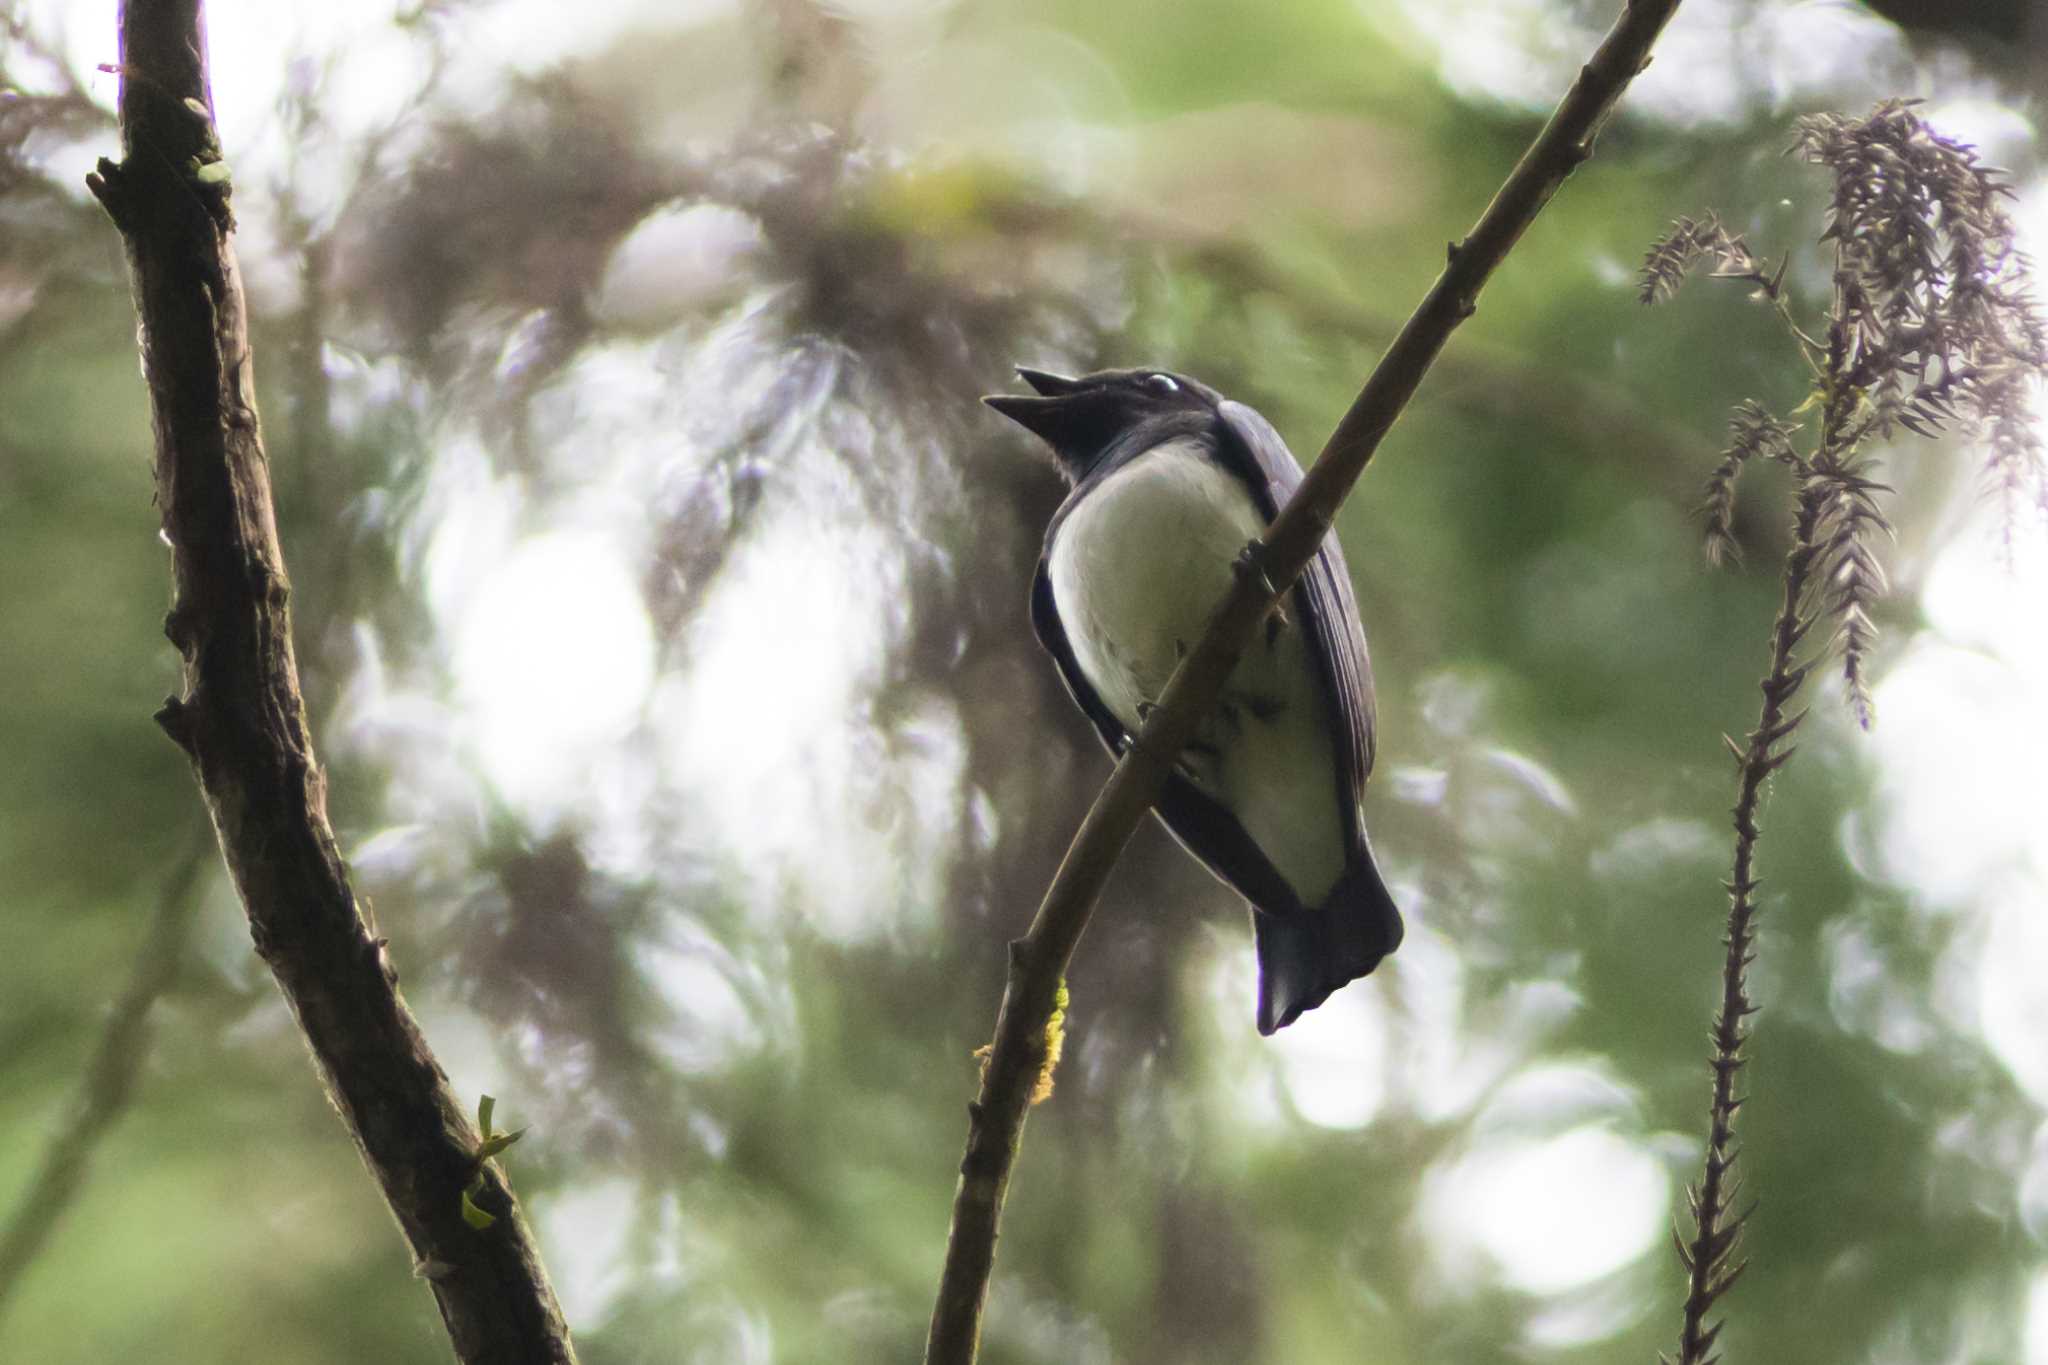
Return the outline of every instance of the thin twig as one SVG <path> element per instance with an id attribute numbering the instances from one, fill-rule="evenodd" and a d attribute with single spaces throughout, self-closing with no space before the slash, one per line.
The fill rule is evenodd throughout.
<path id="1" fill-rule="evenodd" d="M 970 1123 L 926 1353 L 927 1365 L 967 1365 L 976 1355 L 1001 1210 L 1029 1103 L 1047 1068 L 1048 1034 L 1066 968 L 1110 869 L 1204 714 L 1213 706 L 1245 643 L 1328 535 L 1339 506 L 1455 328 L 1474 312 L 1479 289 L 1567 176 L 1591 155 L 1595 135 L 1627 85 L 1640 70 L 1679 0 L 1632 0 L 1465 241 L 1451 245 L 1447 267 L 1384 355 L 1295 495 L 1259 543 L 1254 557 L 1264 573 L 1242 573 L 1201 641 L 1177 670 L 1149 719 L 1088 812 L 1030 927 L 1010 948 L 1007 984 Z"/>
<path id="2" fill-rule="evenodd" d="M 82 1188 L 91 1155 L 127 1107 L 148 1049 L 148 1020 L 156 1001 L 175 981 L 191 919 L 194 886 L 212 842 L 204 827 L 195 830 L 185 851 L 173 861 L 156 890 L 152 913 L 126 985 L 113 1002 L 69 1109 L 47 1141 L 42 1159 L 0 1231 L 0 1312 Z"/>
<path id="3" fill-rule="evenodd" d="M 459 1361 L 563 1364 L 575 1359 L 566 1326 L 527 1225 L 492 1162 L 474 1202 L 496 1218 L 487 1229 L 464 1221 L 462 1196 L 479 1169 L 480 1139 L 397 989 L 396 967 L 359 908 L 326 815 L 325 778 L 315 758 L 293 650 L 287 580 L 256 412 L 243 293 L 231 240 L 230 179 L 213 130 L 199 0 L 127 0 L 121 12 L 120 164 L 103 159 L 87 183 L 123 234 L 136 299 L 155 436 L 156 495 L 173 561 L 174 605 L 165 628 L 184 660 L 182 695 L 167 702 L 157 720 L 190 757 L 253 936 L 303 1031 L 330 1095 L 412 1247 L 417 1272 L 429 1282 Z"/>

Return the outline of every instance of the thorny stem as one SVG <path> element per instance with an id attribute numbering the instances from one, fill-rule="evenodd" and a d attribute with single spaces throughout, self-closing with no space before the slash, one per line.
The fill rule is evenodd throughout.
<path id="1" fill-rule="evenodd" d="M 1750 1209 L 1729 1216 L 1741 1180 L 1729 1176 L 1740 1150 L 1731 1150 L 1735 1114 L 1744 1101 L 1735 1093 L 1749 1017 L 1758 1009 L 1746 992 L 1746 970 L 1753 960 L 1756 890 L 1755 857 L 1760 834 L 1757 818 L 1765 782 L 1795 751 L 1779 747 L 1804 715 L 1786 710 L 1811 665 L 1795 667 L 1793 661 L 1810 623 L 1802 609 L 1818 548 L 1817 535 L 1823 502 L 1813 497 L 1799 500 L 1793 544 L 1786 559 L 1781 604 L 1772 633 L 1769 669 L 1760 686 L 1763 699 L 1758 720 L 1740 754 L 1740 791 L 1732 816 L 1736 835 L 1723 972 L 1723 992 L 1713 1031 L 1713 1087 L 1709 1140 L 1701 1182 L 1689 1192 L 1696 1234 L 1677 1248 L 1689 1274 L 1678 1365 L 1705 1365 L 1722 1324 L 1705 1324 L 1711 1305 L 1736 1282 L 1748 1262 L 1729 1262 Z"/>
<path id="2" fill-rule="evenodd" d="M 1708 1325 L 1707 1314 L 1745 1271 L 1748 1258 L 1734 1259 L 1741 1232 L 1756 1203 L 1731 1214 L 1742 1179 L 1731 1174 L 1741 1149 L 1731 1147 L 1735 1115 L 1745 1100 L 1735 1092 L 1748 1033 L 1746 1021 L 1758 1008 L 1746 992 L 1746 974 L 1755 957 L 1756 854 L 1761 832 L 1757 820 L 1765 782 L 1791 759 L 1795 747 L 1781 747 L 1803 719 L 1804 710 L 1787 710 L 1813 664 L 1795 666 L 1798 649 L 1812 622 L 1805 608 L 1828 500 L 1816 491 L 1840 456 L 1856 400 L 1852 386 L 1840 378 L 1849 346 L 1840 306 L 1832 310 L 1826 346 L 1814 342 L 1796 323 L 1780 290 L 1759 271 L 1758 278 L 1812 365 L 1815 351 L 1824 351 L 1827 365 L 1818 373 L 1824 404 L 1822 427 L 1812 460 L 1800 464 L 1793 541 L 1785 562 L 1780 606 L 1772 629 L 1769 668 L 1760 685 L 1763 700 L 1757 723 L 1737 756 L 1740 787 L 1731 818 L 1736 837 L 1731 877 L 1721 1000 L 1711 1035 L 1714 1049 L 1709 1138 L 1701 1180 L 1687 1192 L 1696 1230 L 1690 1242 L 1678 1240 L 1678 1252 L 1689 1276 L 1677 1365 L 1712 1365 L 1714 1344 L 1726 1320 Z"/>
<path id="3" fill-rule="evenodd" d="M 1653 303 L 1703 254 L 1721 260 L 1723 277 L 1751 280 L 1774 302 L 1811 363 L 1820 355 L 1813 405 L 1822 411 L 1820 433 L 1809 458 L 1770 448 L 1798 472 L 1793 544 L 1788 552 L 1759 721 L 1742 747 L 1729 740 L 1740 774 L 1722 997 L 1713 1032 L 1713 1096 L 1703 1178 L 1689 1191 L 1696 1229 L 1690 1242 L 1675 1238 L 1689 1277 L 1678 1365 L 1712 1365 L 1721 1322 L 1708 1326 L 1707 1313 L 1745 1268 L 1733 1253 L 1750 1210 L 1731 1214 L 1739 1182 L 1732 1178 L 1736 1080 L 1753 1005 L 1744 980 L 1754 956 L 1757 820 L 1763 785 L 1792 756 L 1788 741 L 1802 715 L 1788 710 L 1814 661 L 1795 665 L 1802 638 L 1815 620 L 1834 619 L 1848 693 L 1860 721 L 1869 726 L 1866 662 L 1873 630 L 1868 613 L 1883 576 L 1864 539 L 1889 529 L 1859 446 L 1897 426 L 1924 437 L 1961 415 L 1981 424 L 2018 426 L 2028 418 L 2020 383 L 2042 371 L 2047 329 L 2024 294 L 2025 261 L 2014 248 L 2012 224 L 1996 203 L 2005 189 L 1997 174 L 1978 167 L 1973 150 L 1934 134 L 1899 102 L 1888 102 L 1859 123 L 1823 115 L 1802 120 L 1798 151 L 1835 172 L 1836 189 L 1822 241 L 1834 243 L 1833 293 L 1824 346 L 1798 327 L 1772 279 L 1716 221 L 1679 220 L 1645 259 L 1642 297 Z M 1782 437 L 1785 429 L 1754 403 L 1738 414 L 1736 446 L 1709 483 L 1710 538 L 1725 537 L 1731 483 L 1742 462 Z M 2038 461 L 2039 444 L 2016 437 L 2005 460 Z"/>
<path id="4" fill-rule="evenodd" d="M 1749 1018 L 1758 1008 L 1746 992 L 1746 974 L 1755 957 L 1757 817 L 1766 780 L 1789 761 L 1795 748 L 1782 747 L 1805 715 L 1788 709 L 1813 664 L 1795 666 L 1798 649 L 1813 620 L 1805 608 L 1829 502 L 1821 487 L 1841 473 L 1845 453 L 1854 447 L 1859 373 L 1844 374 L 1850 342 L 1838 291 L 1824 348 L 1798 327 L 1780 290 L 1759 271 L 1756 275 L 1812 365 L 1817 350 L 1827 357 L 1818 373 L 1823 401 L 1822 427 L 1812 460 L 1801 463 L 1793 539 L 1783 571 L 1781 604 L 1772 630 L 1769 669 L 1760 686 L 1763 699 L 1758 721 L 1738 755 L 1740 789 L 1731 817 L 1736 836 L 1723 967 L 1723 992 L 1713 1030 L 1713 1091 L 1708 1144 L 1701 1181 L 1687 1192 L 1696 1230 L 1690 1242 L 1679 1241 L 1678 1251 L 1689 1275 L 1677 1365 L 1712 1365 L 1714 1344 L 1725 1322 L 1706 1323 L 1713 1304 L 1735 1284 L 1748 1261 L 1733 1259 L 1742 1229 L 1756 1203 L 1730 1214 L 1742 1181 L 1731 1174 L 1740 1150 L 1731 1148 L 1735 1115 L 1745 1100 L 1735 1092 Z"/>

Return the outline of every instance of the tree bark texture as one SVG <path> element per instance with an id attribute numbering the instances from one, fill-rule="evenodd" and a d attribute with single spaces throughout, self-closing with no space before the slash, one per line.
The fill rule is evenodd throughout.
<path id="1" fill-rule="evenodd" d="M 121 231 L 129 261 L 153 420 L 156 499 L 172 560 L 174 595 L 165 630 L 184 661 L 181 695 L 167 701 L 156 719 L 189 756 L 255 942 L 304 1033 L 328 1093 L 387 1199 L 436 1298 L 457 1358 L 467 1363 L 573 1362 L 574 1350 L 535 1243 L 499 1172 L 488 1163 L 477 1204 L 498 1216 L 489 1228 L 471 1228 L 462 1215 L 462 1193 L 476 1172 L 479 1138 L 400 994 L 392 959 L 360 910 L 327 818 L 324 775 L 315 759 L 291 641 L 288 579 L 276 532 L 269 469 L 258 425 L 243 295 L 231 239 L 230 184 L 212 123 L 199 0 L 129 0 L 120 7 L 120 163 L 102 159 L 88 183 Z"/>

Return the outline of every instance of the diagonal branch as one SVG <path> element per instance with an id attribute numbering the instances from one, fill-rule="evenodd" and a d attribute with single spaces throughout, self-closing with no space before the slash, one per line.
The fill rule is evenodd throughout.
<path id="1" fill-rule="evenodd" d="M 966 1365 L 975 1358 L 1003 1200 L 1029 1104 L 1048 1063 L 1054 1015 L 1066 968 L 1112 865 L 1161 788 L 1175 758 L 1193 736 L 1198 719 L 1213 706 L 1244 645 L 1330 532 L 1338 508 L 1451 334 L 1474 311 L 1481 286 L 1570 173 L 1591 155 L 1594 137 L 1677 7 L 1678 0 L 1627 0 L 1624 11 L 1467 238 L 1451 246 L 1446 268 L 1379 362 L 1301 486 L 1248 559 L 1264 571 L 1242 573 L 1200 643 L 1177 670 L 1150 718 L 1087 814 L 1025 936 L 1011 945 L 1006 987 L 977 1099 L 969 1106 L 970 1125 L 926 1353 L 926 1365 Z"/>
<path id="2" fill-rule="evenodd" d="M 464 1222 L 463 1193 L 477 1173 L 480 1140 L 398 991 L 395 967 L 356 899 L 326 815 L 325 779 L 314 755 L 292 644 L 287 580 L 257 417 L 242 288 L 231 240 L 230 177 L 213 130 L 199 0 L 126 0 L 121 9 L 120 164 L 103 159 L 87 182 L 122 233 L 131 271 L 153 417 L 156 497 L 173 560 L 174 602 L 165 630 L 184 658 L 182 696 L 167 701 L 157 720 L 190 757 L 257 950 L 270 967 L 310 1046 L 327 1090 L 410 1243 L 419 1273 L 429 1282 L 460 1361 L 572 1363 L 574 1350 L 532 1237 L 499 1173 L 486 1161 L 477 1204 L 498 1216 L 488 1229 Z"/>

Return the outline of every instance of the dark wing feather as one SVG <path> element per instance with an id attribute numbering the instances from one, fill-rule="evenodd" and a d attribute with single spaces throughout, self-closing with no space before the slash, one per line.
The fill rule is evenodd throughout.
<path id="1" fill-rule="evenodd" d="M 1169 776 L 1154 811 L 1185 849 L 1260 912 L 1270 915 L 1302 915 L 1300 898 L 1231 811 L 1176 771 Z"/>
<path id="2" fill-rule="evenodd" d="M 1349 573 L 1335 535 L 1326 538 L 1293 590 L 1294 604 L 1310 625 L 1307 639 L 1330 705 L 1338 746 L 1338 776 L 1348 824 L 1357 835 L 1358 806 L 1374 761 L 1375 735 L 1372 676 Z M 1268 522 L 1302 482 L 1303 472 L 1275 429 L 1256 410 L 1227 399 L 1217 406 L 1223 434 L 1218 453 L 1250 485 Z"/>
<path id="3" fill-rule="evenodd" d="M 1345 753 L 1361 791 L 1374 766 L 1376 745 L 1373 678 L 1348 567 L 1333 535 L 1310 563 L 1296 591 L 1311 603 L 1317 659 L 1340 716 L 1340 730 L 1348 740 Z"/>

